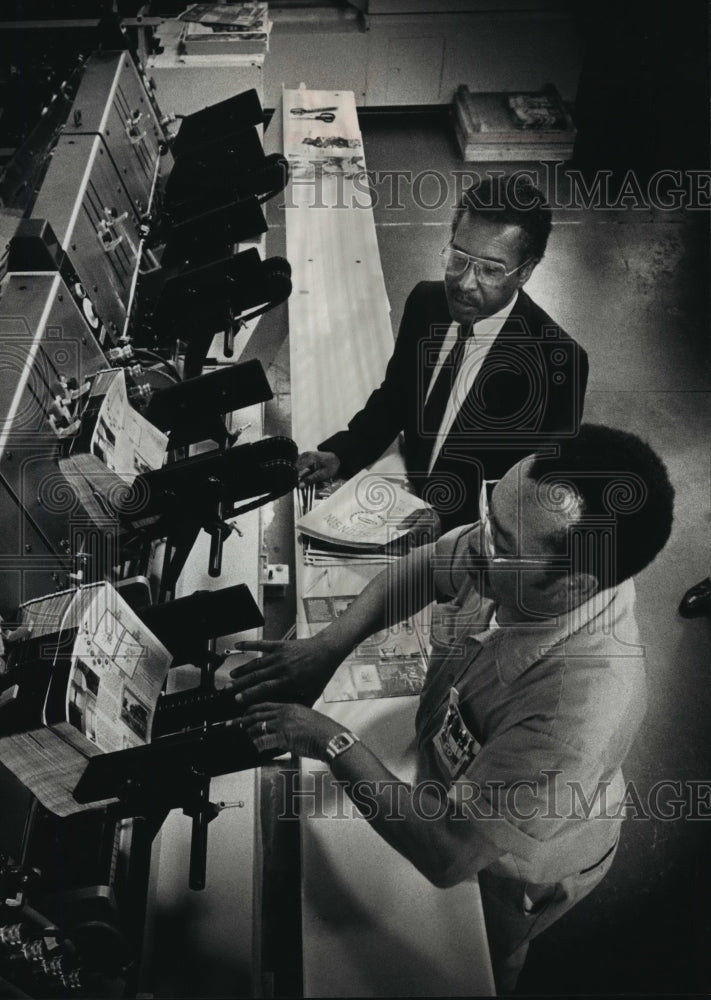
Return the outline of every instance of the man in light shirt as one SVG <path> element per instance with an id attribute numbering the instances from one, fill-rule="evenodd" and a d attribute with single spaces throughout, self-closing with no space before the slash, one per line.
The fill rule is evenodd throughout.
<path id="1" fill-rule="evenodd" d="M 465 194 L 453 220 L 451 240 L 441 253 L 446 266 L 444 281 L 419 283 L 408 296 L 394 351 L 382 383 L 344 429 L 318 444 L 318 450 L 301 453 L 298 464 L 304 483 L 314 483 L 338 476 L 349 477 L 374 462 L 402 432 L 408 476 L 420 495 L 436 509 L 445 531 L 476 517 L 481 481 L 500 477 L 519 459 L 553 438 L 575 436 L 580 423 L 588 373 L 587 354 L 522 290 L 545 251 L 552 219 L 540 192 L 523 176 L 487 178 Z"/>
<path id="2" fill-rule="evenodd" d="M 247 709 L 241 723 L 259 751 L 285 751 L 324 761 L 355 802 L 366 784 L 371 795 L 364 816 L 374 829 L 436 886 L 444 888 L 478 878 L 498 994 L 513 991 L 531 941 L 591 891 L 613 865 L 628 789 L 621 770 L 642 720 L 646 706 L 645 648 L 636 625 L 634 576 L 650 564 L 668 540 L 673 522 L 674 490 L 660 456 L 635 435 L 604 426 L 583 424 L 577 437 L 560 441 L 556 455 L 538 453 L 519 461 L 500 481 L 482 483 L 479 523 L 451 530 L 434 544 L 418 547 L 374 578 L 341 615 L 312 638 L 288 642 L 247 641 L 236 648 L 263 654 L 232 672 L 237 700 Z M 433 604 L 428 668 L 415 721 L 417 777 L 412 785 L 398 779 L 366 743 L 336 720 L 307 707 L 328 682 L 339 665 L 365 638 L 423 609 L 431 600 Z"/>

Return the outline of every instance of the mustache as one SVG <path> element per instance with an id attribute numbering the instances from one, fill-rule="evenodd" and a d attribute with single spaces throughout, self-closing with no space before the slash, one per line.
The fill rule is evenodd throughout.
<path id="1" fill-rule="evenodd" d="M 477 305 L 479 301 L 479 297 L 476 293 L 468 292 L 461 292 L 457 290 L 452 290 L 450 293 L 450 298 L 455 302 L 464 305 Z"/>

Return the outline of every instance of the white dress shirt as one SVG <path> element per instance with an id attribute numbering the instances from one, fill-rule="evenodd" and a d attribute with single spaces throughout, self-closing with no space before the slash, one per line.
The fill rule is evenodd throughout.
<path id="1" fill-rule="evenodd" d="M 431 472 L 444 442 L 459 411 L 471 389 L 486 357 L 492 345 L 510 314 L 519 293 L 515 293 L 511 300 L 497 312 L 474 323 L 470 334 L 467 338 L 462 359 L 443 416 L 429 462 L 428 473 Z M 432 377 L 429 384 L 425 402 L 428 398 L 445 361 L 457 341 L 458 324 L 453 322 L 445 336 Z"/>

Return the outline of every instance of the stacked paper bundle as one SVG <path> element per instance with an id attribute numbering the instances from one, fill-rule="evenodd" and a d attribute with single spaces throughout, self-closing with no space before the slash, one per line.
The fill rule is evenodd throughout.
<path id="1" fill-rule="evenodd" d="M 457 88 L 454 100 L 455 130 L 464 161 L 497 161 L 568 160 L 572 154 L 576 131 L 571 118 L 554 85 L 549 85 L 541 91 L 520 93 L 473 93 L 465 84 Z"/>
<path id="2" fill-rule="evenodd" d="M 309 504 L 301 506 L 304 512 L 295 525 L 302 534 L 305 563 L 318 565 L 357 560 L 368 562 L 388 562 L 398 557 L 409 549 L 414 534 L 433 528 L 433 513 L 425 502 L 405 489 L 406 481 L 404 477 L 379 474 L 363 471 L 345 483 L 311 509 L 306 510 Z"/>
<path id="3" fill-rule="evenodd" d="M 187 55 L 223 54 L 259 54 L 269 51 L 269 40 L 272 24 L 268 16 L 267 2 L 248 2 L 231 4 L 196 4 L 191 6 L 179 18 L 187 23 L 182 39 L 182 48 Z"/>

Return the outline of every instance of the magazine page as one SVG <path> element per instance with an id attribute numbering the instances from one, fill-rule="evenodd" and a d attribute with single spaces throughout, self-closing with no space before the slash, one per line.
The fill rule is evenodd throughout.
<path id="1" fill-rule="evenodd" d="M 126 497 L 130 488 L 125 478 L 107 469 L 105 465 L 97 456 L 81 452 L 59 457 L 58 464 L 60 470 L 87 514 L 95 523 L 104 526 L 108 521 L 116 521 L 117 517 L 115 505 Z"/>
<path id="2" fill-rule="evenodd" d="M 60 628 L 65 615 L 75 599 L 77 592 L 76 588 L 57 592 L 40 598 L 35 598 L 19 606 L 18 625 L 30 628 L 32 637 L 36 638 L 58 632 Z"/>
<path id="3" fill-rule="evenodd" d="M 421 692 L 427 669 L 427 643 L 425 638 L 426 624 L 429 620 L 430 609 L 426 608 L 417 615 L 391 628 L 378 632 L 359 645 L 341 664 L 324 690 L 322 697 L 325 702 L 336 702 L 417 695 Z M 310 634 L 314 635 L 341 615 L 355 599 L 354 595 L 327 595 L 303 597 L 303 607 Z"/>
<path id="4" fill-rule="evenodd" d="M 103 394 L 103 401 L 99 409 L 90 442 L 89 451 L 101 459 L 107 468 L 130 482 L 140 473 L 160 468 L 164 461 L 168 438 L 130 405 L 123 369 L 97 374 L 91 393 L 92 398 Z"/>
<path id="5" fill-rule="evenodd" d="M 65 817 L 78 812 L 99 807 L 115 800 L 105 800 L 84 804 L 77 803 L 73 796 L 73 791 L 84 772 L 88 758 L 102 752 L 65 723 L 51 728 L 41 728 L 0 738 L 0 761 L 39 801 L 44 807 L 60 817 Z"/>
<path id="6" fill-rule="evenodd" d="M 359 645 L 340 666 L 324 690 L 322 697 L 325 702 L 335 702 L 419 695 L 422 690 L 427 669 L 427 657 L 424 643 L 415 620 L 402 623 L 398 630 L 383 630 Z"/>
<path id="7" fill-rule="evenodd" d="M 366 470 L 356 475 L 297 521 L 296 527 L 305 534 L 321 540 L 351 548 L 376 548 L 390 543 L 412 531 L 418 520 L 426 517 L 430 509 L 424 501 L 404 488 L 406 477 L 372 472 Z"/>
<path id="8" fill-rule="evenodd" d="M 108 752 L 148 743 L 156 707 L 173 656 L 148 630 L 133 611 L 108 582 L 78 590 L 75 600 L 64 616 L 62 629 L 76 628 L 65 700 L 66 720 L 102 751 Z"/>

